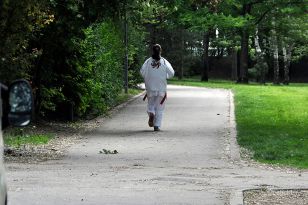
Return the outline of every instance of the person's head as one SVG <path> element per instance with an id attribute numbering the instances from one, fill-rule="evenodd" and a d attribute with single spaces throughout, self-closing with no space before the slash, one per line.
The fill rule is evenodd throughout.
<path id="1" fill-rule="evenodd" d="M 159 44 L 155 44 L 152 48 L 152 58 L 156 60 L 160 60 L 161 56 L 161 52 L 162 50 L 160 45 Z"/>

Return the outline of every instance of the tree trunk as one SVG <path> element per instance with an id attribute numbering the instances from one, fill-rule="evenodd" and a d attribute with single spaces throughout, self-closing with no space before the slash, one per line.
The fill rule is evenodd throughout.
<path id="1" fill-rule="evenodd" d="M 42 98 L 41 94 L 42 90 L 42 70 L 43 72 L 42 65 L 43 60 L 42 57 L 43 53 L 42 55 L 40 55 L 35 66 L 35 71 L 33 77 L 32 77 L 34 89 L 33 87 L 34 108 L 34 115 L 33 113 L 34 121 L 36 121 L 37 120 L 41 113 L 41 106 Z M 44 52 L 44 48 L 40 48 L 43 50 Z"/>
<path id="2" fill-rule="evenodd" d="M 273 64 L 274 74 L 273 83 L 277 85 L 280 83 L 279 80 L 279 50 L 278 45 L 277 34 L 275 29 L 272 30 L 272 35 L 271 44 L 273 55 Z"/>
<path id="3" fill-rule="evenodd" d="M 273 83 L 275 84 L 279 84 L 279 54 L 277 42 L 277 36 L 273 36 L 273 41 L 272 43 L 273 47 L 274 69 L 274 78 Z"/>
<path id="4" fill-rule="evenodd" d="M 293 46 L 292 44 L 289 48 L 284 44 L 283 48 L 282 49 L 283 53 L 284 69 L 284 84 L 287 85 L 289 84 L 290 79 L 289 72 L 290 68 L 291 58 Z"/>
<path id="5" fill-rule="evenodd" d="M 125 52 L 124 69 L 124 88 L 126 95 L 128 92 L 128 22 L 127 17 L 126 4 L 126 0 L 125 2 L 125 6 L 124 23 L 124 36 Z"/>
<path id="6" fill-rule="evenodd" d="M 249 35 L 248 28 L 244 27 L 242 30 L 241 40 L 241 44 L 240 63 L 240 75 L 238 81 L 238 82 L 243 83 L 248 83 L 248 67 L 249 49 Z M 252 4 L 243 4 L 243 8 L 242 15 L 243 16 L 245 17 L 248 13 L 249 15 L 251 11 Z"/>
<path id="7" fill-rule="evenodd" d="M 241 43 L 240 60 L 240 73 L 239 77 L 238 82 L 243 83 L 248 83 L 248 67 L 249 49 L 249 35 L 247 29 L 244 28 L 242 32 Z"/>
<path id="8" fill-rule="evenodd" d="M 208 81 L 209 79 L 209 49 L 210 35 L 210 31 L 206 31 L 204 34 L 203 39 L 203 46 L 204 50 L 203 55 L 203 67 L 201 81 Z"/>
<path id="9" fill-rule="evenodd" d="M 184 48 L 185 50 L 184 41 L 183 29 L 181 29 L 180 32 L 180 43 L 179 41 L 180 45 L 180 63 L 179 61 L 180 65 L 180 72 L 178 74 L 178 78 L 179 80 L 183 79 L 184 73 L 184 59 L 183 61 L 184 55 Z"/>
<path id="10" fill-rule="evenodd" d="M 258 70 L 260 73 L 260 78 L 259 80 L 261 84 L 265 84 L 265 76 L 268 67 L 266 62 L 265 61 L 265 54 L 262 50 L 261 46 L 260 45 L 258 33 L 258 29 L 257 28 L 254 40 L 255 42 L 256 52 L 257 62 L 256 67 L 260 70 Z"/>
<path id="11" fill-rule="evenodd" d="M 235 81 L 238 79 L 238 52 L 236 48 L 234 48 L 232 52 L 232 74 L 231 79 Z"/>
<path id="12" fill-rule="evenodd" d="M 150 43 L 149 41 L 150 45 L 148 50 L 149 52 L 150 57 L 152 54 L 152 46 L 156 44 L 156 26 L 155 24 L 151 24 L 150 27 Z"/>
<path id="13" fill-rule="evenodd" d="M 153 23 L 151 33 L 151 43 L 152 45 L 156 44 L 156 27 Z"/>

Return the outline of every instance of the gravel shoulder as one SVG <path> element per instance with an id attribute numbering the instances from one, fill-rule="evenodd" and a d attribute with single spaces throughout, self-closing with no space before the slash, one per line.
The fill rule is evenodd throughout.
<path id="1" fill-rule="evenodd" d="M 244 204 L 247 205 L 307 205 L 308 203 L 308 190 L 277 190 L 259 189 L 261 190 L 250 190 L 244 191 Z"/>
<path id="2" fill-rule="evenodd" d="M 36 124 L 29 128 L 26 128 L 28 132 L 39 134 L 50 134 L 54 136 L 47 144 L 37 145 L 28 144 L 18 147 L 6 147 L 4 159 L 7 164 L 12 162 L 19 163 L 37 163 L 49 160 L 58 160 L 63 158 L 67 152 L 68 148 L 72 145 L 81 141 L 82 133 L 87 130 L 91 127 L 95 128 L 96 122 L 74 123 L 76 124 L 53 122 L 41 122 Z"/>
<path id="3" fill-rule="evenodd" d="M 74 122 L 49 122 L 42 120 L 25 128 L 23 128 L 26 133 L 45 134 L 50 134 L 54 136 L 47 144 L 37 145 L 30 145 L 32 144 L 23 145 L 19 148 L 13 147 L 6 147 L 4 157 L 5 163 L 25 163 L 29 164 L 38 163 L 50 160 L 60 160 L 64 158 L 68 153 L 69 148 L 73 145 L 77 143 L 81 143 L 85 133 L 90 132 L 95 129 L 99 128 L 104 121 L 109 119 L 112 115 L 125 107 L 130 103 L 142 95 L 143 93 L 131 97 L 125 102 L 117 106 L 110 110 L 103 116 L 99 116 L 90 120 L 81 120 Z"/>

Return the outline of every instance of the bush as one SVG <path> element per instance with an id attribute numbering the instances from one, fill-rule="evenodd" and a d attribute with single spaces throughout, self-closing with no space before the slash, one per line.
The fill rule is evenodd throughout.
<path id="1" fill-rule="evenodd" d="M 145 55 L 146 53 L 147 48 L 145 45 L 145 32 L 135 27 L 133 26 L 135 25 L 130 24 L 129 27 L 129 37 L 128 58 L 129 62 L 128 75 L 129 82 L 128 86 L 131 88 L 135 88 L 139 83 L 143 82 L 143 80 L 140 74 L 140 69 L 143 64 L 146 57 Z"/>
<path id="2" fill-rule="evenodd" d="M 94 111 L 100 113 L 105 111 L 114 104 L 117 96 L 122 91 L 123 81 L 123 61 L 124 51 L 119 28 L 111 21 L 107 21 L 101 23 L 95 24 L 91 26 L 84 31 L 86 36 L 85 40 L 81 42 L 81 48 L 84 55 L 84 65 L 78 65 L 78 71 L 82 79 L 76 86 L 80 87 L 82 92 L 80 96 L 80 101 L 76 108 L 79 115 L 83 115 L 88 111 Z"/>
<path id="3" fill-rule="evenodd" d="M 73 51 L 69 56 L 73 58 L 65 58 L 65 63 L 60 63 L 59 59 L 61 56 L 55 60 L 61 66 L 56 74 L 47 72 L 43 75 L 48 78 L 44 82 L 49 86 L 42 86 L 40 92 L 42 99 L 40 105 L 41 109 L 40 113 L 43 114 L 47 111 L 49 115 L 59 116 L 61 118 L 65 117 L 60 115 L 65 113 L 66 105 L 73 105 L 74 109 L 74 114 L 81 117 L 90 114 L 100 114 L 105 112 L 116 104 L 118 95 L 121 93 L 123 86 L 123 72 L 124 54 L 123 33 L 120 26 L 115 21 L 107 20 L 102 22 L 93 24 L 82 31 L 84 36 L 78 36 L 72 37 L 69 41 L 69 47 L 66 48 Z M 143 32 L 132 27 L 130 28 L 129 43 L 129 87 L 134 87 L 141 82 L 139 71 L 144 59 L 145 50 Z"/>

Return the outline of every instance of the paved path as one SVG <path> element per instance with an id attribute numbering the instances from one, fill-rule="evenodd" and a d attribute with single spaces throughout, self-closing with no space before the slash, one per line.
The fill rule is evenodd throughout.
<path id="1" fill-rule="evenodd" d="M 163 124 L 163 132 L 155 133 L 147 127 L 145 108 L 145 103 L 139 98 L 104 122 L 99 129 L 85 135 L 83 140 L 70 148 L 67 156 L 62 160 L 50 161 L 34 165 L 8 164 L 9 204 L 40 205 L 117 204 L 129 204 L 133 205 L 144 204 L 238 204 L 238 191 L 249 188 L 268 187 L 290 188 L 307 186 L 308 172 L 299 173 L 295 171 L 273 170 L 269 168 L 255 166 L 240 160 L 235 140 L 233 116 L 232 97 L 230 91 L 187 87 L 170 86 Z M 102 149 L 117 150 L 120 154 L 112 155 L 98 154 Z"/>

